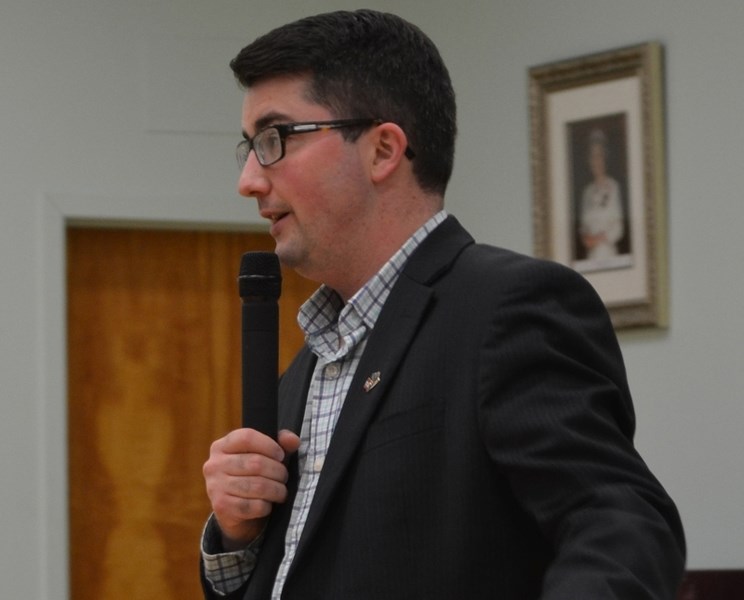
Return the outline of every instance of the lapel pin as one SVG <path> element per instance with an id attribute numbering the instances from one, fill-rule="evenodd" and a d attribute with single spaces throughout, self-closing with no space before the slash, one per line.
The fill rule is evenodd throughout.
<path id="1" fill-rule="evenodd" d="M 366 380 L 363 387 L 364 391 L 367 392 L 371 391 L 381 380 L 381 373 L 378 371 L 371 374 Z"/>

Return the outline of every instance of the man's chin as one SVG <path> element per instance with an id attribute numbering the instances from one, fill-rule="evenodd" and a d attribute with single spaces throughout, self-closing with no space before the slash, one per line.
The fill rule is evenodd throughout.
<path id="1" fill-rule="evenodd" d="M 302 266 L 302 262 L 300 254 L 278 241 L 277 240 L 274 251 L 277 255 L 282 266 L 296 270 Z"/>

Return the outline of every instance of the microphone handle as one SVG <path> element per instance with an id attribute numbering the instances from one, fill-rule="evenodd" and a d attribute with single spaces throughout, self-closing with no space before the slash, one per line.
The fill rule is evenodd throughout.
<path id="1" fill-rule="evenodd" d="M 277 439 L 278 354 L 278 304 L 276 299 L 257 297 L 243 298 L 242 311 L 242 426 L 252 428 Z"/>

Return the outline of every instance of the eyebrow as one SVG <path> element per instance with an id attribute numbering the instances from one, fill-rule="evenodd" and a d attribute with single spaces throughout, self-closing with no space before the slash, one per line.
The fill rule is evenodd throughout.
<path id="1" fill-rule="evenodd" d="M 279 112 L 271 112 L 256 120 L 253 125 L 254 127 L 254 131 L 257 133 L 270 126 L 279 122 L 290 122 L 291 118 L 287 115 Z M 242 129 L 242 134 L 245 139 L 250 139 L 250 137 L 246 131 Z"/>

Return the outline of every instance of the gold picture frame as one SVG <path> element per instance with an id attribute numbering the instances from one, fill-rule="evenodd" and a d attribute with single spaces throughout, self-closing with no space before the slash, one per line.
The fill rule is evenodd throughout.
<path id="1" fill-rule="evenodd" d="M 662 47 L 656 41 L 529 68 L 530 136 L 533 195 L 534 254 L 574 267 L 590 281 L 606 305 L 615 328 L 668 327 L 665 143 L 662 101 Z"/>

